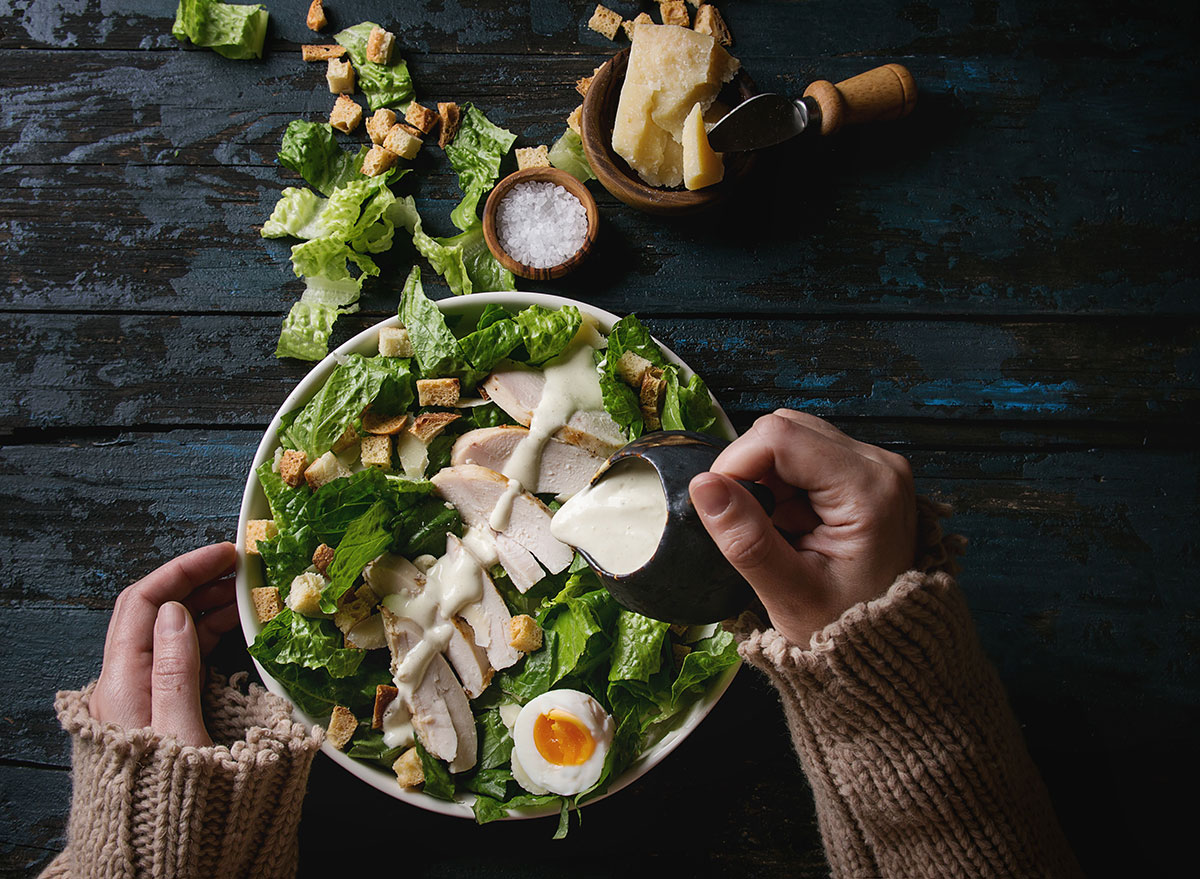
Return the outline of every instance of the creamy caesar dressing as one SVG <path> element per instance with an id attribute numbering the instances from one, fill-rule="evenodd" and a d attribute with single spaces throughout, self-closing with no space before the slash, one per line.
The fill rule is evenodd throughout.
<path id="1" fill-rule="evenodd" d="M 667 501 L 659 476 L 653 466 L 639 458 L 630 457 L 617 462 L 596 481 L 567 501 L 556 513 L 551 522 L 551 532 L 554 537 L 585 552 L 607 572 L 618 575 L 629 574 L 645 565 L 655 554 L 667 521 Z"/>

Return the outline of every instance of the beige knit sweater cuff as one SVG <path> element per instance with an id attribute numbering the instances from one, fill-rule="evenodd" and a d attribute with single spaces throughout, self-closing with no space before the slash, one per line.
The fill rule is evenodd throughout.
<path id="1" fill-rule="evenodd" d="M 205 694 L 205 723 L 215 744 L 210 747 L 180 746 L 174 739 L 161 737 L 149 728 L 129 730 L 93 719 L 88 706 L 94 683 L 79 691 L 58 692 L 55 705 L 61 724 L 73 738 L 73 790 L 67 849 L 42 876 L 97 877 L 169 876 L 182 878 L 293 877 L 297 866 L 297 827 L 310 767 L 322 739 L 321 729 L 309 730 L 292 720 L 290 703 L 254 685 L 246 686 L 246 674 L 234 675 L 229 682 L 214 674 Z"/>
<path id="2" fill-rule="evenodd" d="M 904 573 L 881 598 L 853 607 L 802 647 L 790 643 L 778 632 L 741 623 L 741 656 L 766 673 L 780 693 L 793 739 L 816 800 L 819 825 L 834 877 L 929 877 L 1070 876 L 1080 875 L 995 673 L 983 655 L 962 594 L 948 572 L 962 540 L 943 538 L 936 520 L 945 510 L 922 500 L 921 517 L 924 550 L 917 557 L 923 569 Z"/>

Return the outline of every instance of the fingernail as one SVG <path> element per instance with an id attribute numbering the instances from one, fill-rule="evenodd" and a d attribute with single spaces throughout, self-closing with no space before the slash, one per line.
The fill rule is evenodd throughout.
<path id="1" fill-rule="evenodd" d="M 157 618 L 157 626 L 162 634 L 175 634 L 181 632 L 186 628 L 187 612 L 183 606 L 176 602 L 169 602 L 160 608 Z"/>
<path id="2" fill-rule="evenodd" d="M 731 502 L 732 496 L 723 479 L 705 479 L 698 484 L 694 484 L 690 492 L 693 503 L 701 514 L 710 518 L 717 517 L 725 511 Z"/>

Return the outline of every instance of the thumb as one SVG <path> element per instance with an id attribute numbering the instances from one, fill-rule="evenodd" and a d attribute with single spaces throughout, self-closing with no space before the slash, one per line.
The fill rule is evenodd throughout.
<path id="1" fill-rule="evenodd" d="M 188 611 L 179 602 L 167 602 L 160 607 L 155 624 L 151 684 L 151 726 L 159 735 L 175 737 L 182 745 L 204 746 L 212 743 L 203 722 L 200 700 L 200 678 L 201 664 L 195 627 Z"/>

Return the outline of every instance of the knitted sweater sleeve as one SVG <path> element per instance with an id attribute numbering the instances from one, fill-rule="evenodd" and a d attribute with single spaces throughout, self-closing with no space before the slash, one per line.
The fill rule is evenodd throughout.
<path id="1" fill-rule="evenodd" d="M 294 876 L 297 864 L 297 829 L 310 766 L 324 735 L 318 727 L 310 731 L 292 720 L 290 704 L 255 685 L 245 686 L 245 674 L 234 675 L 228 682 L 214 673 L 205 693 L 205 722 L 215 745 L 204 747 L 182 746 L 148 728 L 129 730 L 93 719 L 88 708 L 94 682 L 80 691 L 59 692 L 55 701 L 59 720 L 73 740 L 72 801 L 66 850 L 46 868 L 42 879 L 85 879 L 91 877 L 173 876 L 185 879 L 220 876 L 271 879 Z"/>
<path id="2" fill-rule="evenodd" d="M 815 797 L 823 843 L 835 877 L 1074 877 L 1082 874 L 1060 830 L 1041 779 L 1028 754 L 998 678 L 983 654 L 964 600 L 949 571 L 958 539 L 943 539 L 936 520 L 945 510 L 922 500 L 921 518 L 925 547 L 918 569 L 901 575 L 882 598 L 856 606 L 811 639 L 806 649 L 790 643 L 780 633 L 740 620 L 740 655 L 767 675 L 780 694 L 792 737 Z"/>

